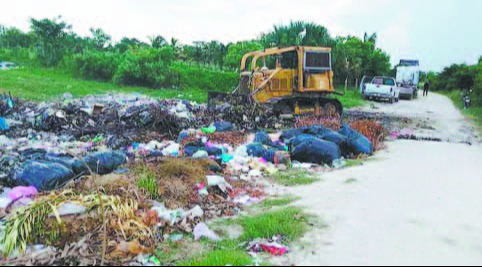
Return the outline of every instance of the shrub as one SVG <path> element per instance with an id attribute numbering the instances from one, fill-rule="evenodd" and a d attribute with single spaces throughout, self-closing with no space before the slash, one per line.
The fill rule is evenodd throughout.
<path id="1" fill-rule="evenodd" d="M 224 71 L 205 67 L 201 67 L 197 65 L 190 65 L 185 63 L 177 62 L 171 66 L 171 84 L 174 86 L 186 88 L 197 88 L 209 91 L 229 91 L 234 90 L 239 81 L 239 75 L 235 72 Z"/>
<path id="2" fill-rule="evenodd" d="M 0 62 L 4 61 L 13 62 L 19 64 L 23 66 L 31 66 L 38 65 L 38 61 L 35 56 L 35 55 L 30 49 L 26 48 L 0 48 Z"/>
<path id="3" fill-rule="evenodd" d="M 74 73 L 79 76 L 85 79 L 89 79 L 107 81 L 112 81 L 115 74 L 118 66 L 121 60 L 121 55 L 117 53 L 107 52 L 91 51 L 83 54 L 74 56 Z"/>
<path id="4" fill-rule="evenodd" d="M 174 53 L 172 47 L 164 47 L 160 48 L 151 48 L 136 50 L 131 50 L 127 51 L 122 61 L 119 65 L 113 79 L 115 83 L 119 84 L 144 86 L 156 88 L 159 88 L 163 86 L 168 86 L 170 78 L 169 68 L 174 58 Z"/>

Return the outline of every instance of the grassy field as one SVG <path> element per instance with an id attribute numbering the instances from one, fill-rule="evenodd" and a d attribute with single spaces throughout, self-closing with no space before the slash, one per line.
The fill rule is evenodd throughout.
<path id="1" fill-rule="evenodd" d="M 196 101 L 202 103 L 207 101 L 207 91 L 199 88 L 179 89 L 153 89 L 142 87 L 134 87 L 120 86 L 113 83 L 105 82 L 89 81 L 77 78 L 58 70 L 46 69 L 35 69 L 25 68 L 23 69 L 4 71 L 0 71 L 0 92 L 11 92 L 14 96 L 35 101 L 45 101 L 61 97 L 64 93 L 69 92 L 75 97 L 81 97 L 87 95 L 103 94 L 112 92 L 123 93 L 138 93 L 154 97 L 167 98 L 179 98 Z M 362 97 L 354 88 L 350 88 L 344 96 L 337 96 L 345 108 L 351 108 L 364 105 L 365 103 Z"/>
<path id="2" fill-rule="evenodd" d="M 206 91 L 199 89 L 152 89 L 140 87 L 129 87 L 119 86 L 113 83 L 90 81 L 76 78 L 57 70 L 43 69 L 30 69 L 26 68 L 16 70 L 0 71 L 0 92 L 11 92 L 14 96 L 36 101 L 43 101 L 61 97 L 64 93 L 69 92 L 75 97 L 80 97 L 93 94 L 102 94 L 111 92 L 128 93 L 136 92 L 154 97 L 169 98 L 180 98 L 202 102 L 206 102 L 207 98 Z"/>
<path id="3" fill-rule="evenodd" d="M 461 96 L 459 91 L 453 91 L 451 92 L 439 92 L 442 94 L 450 98 L 457 107 L 466 115 L 471 119 L 472 119 L 482 132 L 482 107 L 472 107 L 468 109 L 465 109 L 461 99 Z"/>
<path id="4" fill-rule="evenodd" d="M 366 104 L 365 99 L 364 101 L 363 97 L 356 88 L 349 88 L 343 96 L 337 96 L 337 98 L 342 104 L 345 109 L 347 109 L 362 106 Z"/>

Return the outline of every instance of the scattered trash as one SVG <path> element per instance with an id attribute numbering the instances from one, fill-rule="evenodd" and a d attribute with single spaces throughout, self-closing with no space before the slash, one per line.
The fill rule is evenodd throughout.
<path id="1" fill-rule="evenodd" d="M 158 266 L 162 263 L 151 254 L 157 244 L 168 240 L 179 242 L 192 233 L 197 241 L 203 237 L 213 240 L 221 240 L 203 221 L 214 218 L 238 215 L 245 206 L 261 202 L 266 196 L 263 177 L 291 168 L 314 170 L 325 164 L 341 169 L 345 164 L 345 149 L 356 155 L 382 130 L 382 125 L 372 132 L 371 122 L 349 121 L 353 129 L 341 124 L 340 118 L 298 117 L 273 116 L 272 110 L 262 108 L 247 114 L 234 103 L 222 105 L 210 111 L 205 105 L 179 100 L 160 100 L 144 97 L 139 94 L 92 96 L 77 99 L 67 92 L 62 99 L 54 102 L 37 104 L 0 96 L 0 154 L 0 185 L 14 187 L 0 195 L 0 207 L 5 214 L 5 251 L 16 264 L 69 264 L 74 261 L 91 265 L 100 263 L 104 235 L 107 240 L 106 265 L 128 265 Z M 275 255 L 283 255 L 288 252 L 281 237 L 274 237 L 270 240 L 259 240 L 249 249 L 253 253 L 265 252 Z M 282 130 L 293 126 L 298 127 L 271 135 L 257 129 Z M 27 220 L 26 214 L 35 214 L 34 218 L 43 221 Z M 247 143 L 249 133 L 254 133 L 254 142 Z M 35 243 L 47 244 L 52 247 L 26 245 Z M 18 235 L 20 229 L 28 230 Z M 23 254 L 35 251 L 31 256 Z"/>
<path id="2" fill-rule="evenodd" d="M 248 251 L 252 253 L 258 253 L 265 252 L 275 256 L 282 256 L 289 252 L 288 248 L 287 247 L 282 245 L 277 242 L 278 241 L 283 238 L 276 236 L 271 239 L 272 240 L 262 239 L 257 239 L 249 243 L 247 250 Z"/>
<path id="3" fill-rule="evenodd" d="M 8 196 L 12 201 L 13 202 L 23 198 L 29 198 L 34 197 L 38 194 L 38 190 L 34 187 L 33 186 L 25 187 L 19 186 L 12 189 L 8 192 Z"/>
<path id="4" fill-rule="evenodd" d="M 307 163 L 323 164 L 327 164 L 332 165 L 334 161 L 341 158 L 341 151 L 339 147 L 334 143 L 315 138 L 303 142 L 297 146 L 292 149 L 291 156 L 292 160 Z"/>
<path id="5" fill-rule="evenodd" d="M 234 127 L 232 123 L 224 121 L 218 121 L 220 122 L 215 122 L 214 125 L 213 125 L 217 132 L 229 132 L 234 130 Z"/>
<path id="6" fill-rule="evenodd" d="M 8 124 L 6 119 L 1 117 L 0 118 L 0 131 L 6 131 L 10 130 L 10 128 Z"/>
<path id="7" fill-rule="evenodd" d="M 72 170 L 59 163 L 55 163 L 46 161 L 27 160 L 21 167 L 16 170 L 12 183 L 18 186 L 34 186 L 37 190 L 42 191 L 47 191 L 56 189 L 61 187 L 74 178 L 75 175 Z"/>
<path id="8" fill-rule="evenodd" d="M 362 154 L 371 155 L 372 155 L 374 150 L 373 147 L 372 143 L 366 137 L 354 130 L 348 125 L 346 124 L 345 123 L 339 133 L 347 137 L 348 139 L 347 145 L 350 152 L 356 155 Z"/>
<path id="9" fill-rule="evenodd" d="M 194 236 L 194 240 L 199 240 L 204 237 L 209 239 L 213 241 L 217 241 L 221 240 L 218 235 L 217 235 L 211 230 L 209 228 L 205 223 L 201 222 L 195 227 L 193 232 Z"/>
<path id="10" fill-rule="evenodd" d="M 111 173 L 121 165 L 126 163 L 127 159 L 126 155 L 120 152 L 114 151 L 108 151 L 106 152 L 99 152 L 91 154 L 84 158 L 85 163 L 88 165 L 93 172 L 101 175 Z"/>

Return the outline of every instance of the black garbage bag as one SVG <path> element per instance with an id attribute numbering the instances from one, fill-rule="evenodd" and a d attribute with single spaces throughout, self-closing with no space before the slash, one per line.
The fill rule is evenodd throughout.
<path id="1" fill-rule="evenodd" d="M 373 144 L 365 136 L 354 130 L 348 125 L 347 124 L 343 124 L 343 126 L 339 133 L 347 137 L 347 150 L 351 153 L 355 154 L 356 155 L 364 154 L 369 155 L 373 154 Z"/>
<path id="2" fill-rule="evenodd" d="M 310 134 L 301 134 L 297 136 L 290 139 L 286 141 L 287 145 L 292 149 L 293 149 L 297 146 L 307 141 L 310 141 L 318 139 L 320 139 L 315 136 Z"/>
<path id="3" fill-rule="evenodd" d="M 267 149 L 266 152 L 263 157 L 266 161 L 273 163 L 276 163 L 276 155 L 279 151 L 283 151 L 276 148 L 271 147 Z M 286 151 L 285 153 L 287 153 Z"/>
<path id="4" fill-rule="evenodd" d="M 221 148 L 215 147 L 206 147 L 205 149 L 207 152 L 209 156 L 219 156 L 223 154 L 223 150 Z"/>
<path id="5" fill-rule="evenodd" d="M 88 165 L 92 172 L 103 175 L 111 173 L 121 165 L 127 162 L 126 156 L 124 153 L 117 151 L 107 151 L 105 152 L 101 152 L 93 153 L 89 155 L 84 158 L 85 163 Z"/>
<path id="6" fill-rule="evenodd" d="M 76 175 L 89 173 L 89 171 L 85 162 L 84 161 L 73 157 L 73 156 L 66 154 L 48 154 L 44 157 L 46 161 L 58 163 L 63 165 L 72 170 Z"/>
<path id="7" fill-rule="evenodd" d="M 334 143 L 314 138 L 315 139 L 308 140 L 302 143 L 295 147 L 291 153 L 291 160 L 307 163 L 323 164 L 327 164 L 332 165 L 333 161 L 341 158 L 341 151 L 339 147 Z"/>
<path id="8" fill-rule="evenodd" d="M 249 156 L 256 157 L 260 158 L 265 156 L 267 152 L 267 151 L 266 147 L 262 144 L 258 143 L 253 143 L 247 146 L 247 152 Z"/>
<path id="9" fill-rule="evenodd" d="M 273 142 L 271 147 L 275 148 L 282 151 L 287 151 L 287 144 L 284 143 L 280 141 L 275 141 L 277 142 Z"/>
<path id="10" fill-rule="evenodd" d="M 234 127 L 232 123 L 224 121 L 214 122 L 214 127 L 215 127 L 217 132 L 225 132 L 234 131 Z"/>
<path id="11" fill-rule="evenodd" d="M 285 141 L 286 141 L 295 137 L 301 134 L 309 132 L 309 127 L 305 126 L 298 128 L 294 128 L 287 130 L 283 131 L 280 137 L 280 140 Z"/>
<path id="12" fill-rule="evenodd" d="M 337 132 L 325 127 L 322 125 L 312 125 L 309 130 L 308 133 L 315 135 L 317 137 L 326 141 L 332 142 L 336 144 L 341 148 L 342 152 L 345 152 L 347 147 L 348 138 L 345 136 Z"/>
<path id="13" fill-rule="evenodd" d="M 203 145 L 202 147 L 193 145 L 188 145 L 184 147 L 184 155 L 190 157 L 191 157 L 199 151 L 206 151 L 206 149 Z"/>
<path id="14" fill-rule="evenodd" d="M 207 152 L 209 156 L 218 156 L 223 154 L 223 150 L 221 148 L 215 147 L 208 147 L 203 143 L 200 141 L 196 141 L 198 142 L 194 142 L 187 144 L 184 148 L 184 155 L 187 156 L 191 157 L 199 151 L 205 151 Z"/>
<path id="15" fill-rule="evenodd" d="M 258 143 L 269 146 L 273 146 L 273 142 L 270 137 L 267 133 L 263 131 L 260 131 L 255 134 L 255 136 L 254 143 Z"/>
<path id="16" fill-rule="evenodd" d="M 68 182 L 73 179 L 75 175 L 72 170 L 61 164 L 53 162 L 34 160 L 28 160 L 15 170 L 15 173 L 13 179 L 14 186 L 33 186 L 40 191 L 47 191 L 56 189 L 64 185 Z"/>

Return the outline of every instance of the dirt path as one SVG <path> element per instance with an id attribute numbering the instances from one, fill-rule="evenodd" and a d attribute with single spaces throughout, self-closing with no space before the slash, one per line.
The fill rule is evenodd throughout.
<path id="1" fill-rule="evenodd" d="M 422 98 L 412 102 L 402 101 L 397 105 L 375 103 L 376 111 L 421 118 L 427 116 L 435 129 L 425 134 L 443 137 L 447 142 L 389 141 L 387 150 L 379 153 L 365 165 L 324 174 L 322 182 L 304 187 L 290 188 L 288 192 L 302 198 L 298 203 L 320 219 L 328 227 L 314 229 L 296 246 L 288 257 L 281 260 L 280 264 L 312 265 L 482 265 L 482 174 L 482 148 L 479 144 L 471 145 L 458 143 L 475 138 L 463 117 L 447 98 L 432 94 L 430 98 Z"/>

